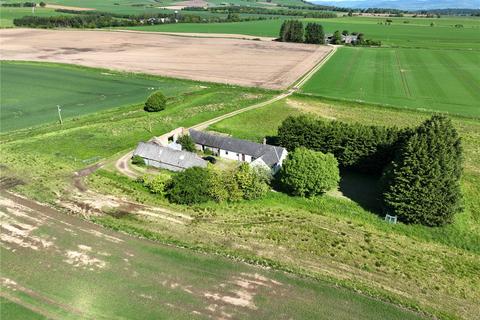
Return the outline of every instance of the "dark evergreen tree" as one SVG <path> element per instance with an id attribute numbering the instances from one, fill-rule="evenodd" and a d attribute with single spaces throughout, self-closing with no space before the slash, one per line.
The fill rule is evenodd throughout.
<path id="1" fill-rule="evenodd" d="M 324 42 L 324 35 L 323 26 L 319 24 L 315 23 L 308 23 L 305 29 L 305 43 L 318 44 L 323 44 Z"/>
<path id="2" fill-rule="evenodd" d="M 303 33 L 304 35 L 303 23 L 297 20 L 285 20 L 281 26 L 279 40 L 283 42 L 303 42 Z"/>
<path id="3" fill-rule="evenodd" d="M 447 117 L 436 115 L 419 126 L 414 133 L 402 146 L 392 164 L 386 171 L 383 178 L 384 183 L 383 202 L 385 213 L 397 215 L 399 219 L 407 223 L 416 223 L 431 226 L 440 226 L 452 222 L 455 213 L 459 211 L 461 199 L 460 180 L 462 169 L 462 152 L 461 141 L 455 128 Z"/>
<path id="4" fill-rule="evenodd" d="M 298 43 L 303 42 L 304 34 L 304 30 L 303 23 L 297 20 L 293 20 L 292 23 L 291 33 L 290 38 L 290 42 L 296 42 Z"/>
<path id="5" fill-rule="evenodd" d="M 380 175 L 386 165 L 391 162 L 398 145 L 410 134 L 410 130 L 399 130 L 395 128 L 389 128 L 377 126 L 369 126 L 357 123 L 350 124 L 338 121 L 330 121 L 306 115 L 294 117 L 289 117 L 282 122 L 282 124 L 278 129 L 278 143 L 290 151 L 302 146 L 316 151 L 320 151 L 324 153 L 332 153 L 337 159 L 341 167 L 345 168 L 354 169 L 365 172 L 375 173 Z"/>

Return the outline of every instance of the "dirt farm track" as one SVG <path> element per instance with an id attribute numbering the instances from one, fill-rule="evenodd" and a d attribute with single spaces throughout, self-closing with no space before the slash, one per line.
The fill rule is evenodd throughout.
<path id="1" fill-rule="evenodd" d="M 285 89 L 313 67 L 327 55 L 331 48 L 327 46 L 323 46 L 237 39 L 188 37 L 150 33 L 103 31 L 81 31 L 26 29 L 5 29 L 0 31 L 1 60 L 23 60 L 67 63 L 125 71 L 139 72 L 181 78 L 249 86 L 256 86 L 272 89 Z"/>

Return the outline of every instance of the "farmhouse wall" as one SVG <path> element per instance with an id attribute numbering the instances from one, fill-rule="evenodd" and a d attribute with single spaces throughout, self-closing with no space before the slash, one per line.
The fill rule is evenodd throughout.
<path id="1" fill-rule="evenodd" d="M 165 169 L 173 171 L 181 171 L 185 169 L 179 167 L 170 165 L 165 163 L 163 163 L 150 159 L 148 159 L 144 158 L 145 164 L 148 166 L 152 166 L 158 168 Z"/>

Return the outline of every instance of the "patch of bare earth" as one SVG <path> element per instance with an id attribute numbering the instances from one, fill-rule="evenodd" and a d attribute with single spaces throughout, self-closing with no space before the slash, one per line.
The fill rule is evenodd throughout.
<path id="1" fill-rule="evenodd" d="M 332 47 L 315 45 L 219 38 L 179 37 L 153 33 L 144 33 L 105 31 L 18 29 L 2 29 L 0 33 L 1 59 L 57 62 L 113 69 L 132 72 L 139 72 L 173 77 L 275 89 L 285 89 L 310 70 L 329 53 Z"/>
<path id="2" fill-rule="evenodd" d="M 91 8 L 82 7 L 72 6 L 68 6 L 52 4 L 48 4 L 47 3 L 46 8 L 55 9 L 71 10 L 78 11 L 93 11 L 97 9 Z"/>
<path id="3" fill-rule="evenodd" d="M 234 276 L 231 280 L 226 283 L 220 283 L 216 291 L 208 291 L 203 294 L 206 299 L 211 302 L 206 306 L 205 311 L 215 318 L 224 319 L 232 318 L 234 311 L 238 309 L 253 310 L 257 310 L 258 308 L 254 301 L 255 296 L 263 289 L 275 294 L 276 292 L 282 285 L 281 283 L 259 274 L 242 273 L 238 276 Z"/>

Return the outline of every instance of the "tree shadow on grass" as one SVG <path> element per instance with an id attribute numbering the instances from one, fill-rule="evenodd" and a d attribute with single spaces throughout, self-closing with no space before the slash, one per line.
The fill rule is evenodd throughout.
<path id="1" fill-rule="evenodd" d="M 382 212 L 381 211 L 380 198 L 379 177 L 377 176 L 342 170 L 341 174 L 340 189 L 341 193 L 346 197 L 359 204 L 363 208 L 380 216 Z"/>

